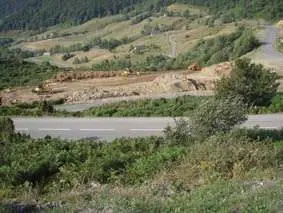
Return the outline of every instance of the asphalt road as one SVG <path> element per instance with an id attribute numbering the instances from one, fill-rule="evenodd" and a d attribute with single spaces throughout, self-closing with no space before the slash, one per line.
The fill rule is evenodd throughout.
<path id="1" fill-rule="evenodd" d="M 279 29 L 271 25 L 267 25 L 269 26 L 266 26 L 265 37 L 262 42 L 263 42 L 262 54 L 266 57 L 273 60 L 278 60 L 283 61 L 283 53 L 279 52 L 276 47 L 276 42 L 279 36 Z"/>
<path id="2" fill-rule="evenodd" d="M 15 127 L 18 132 L 29 134 L 33 137 L 40 138 L 49 135 L 53 137 L 59 137 L 65 139 L 88 139 L 95 138 L 105 140 L 110 140 L 121 137 L 133 137 L 157 135 L 162 135 L 164 128 L 168 125 L 174 125 L 174 118 L 51 118 L 47 118 L 14 118 Z M 276 129 L 283 128 L 283 114 L 274 114 L 270 115 L 263 115 L 249 116 L 248 121 L 243 125 L 250 128 L 258 125 L 260 128 L 269 129 Z"/>

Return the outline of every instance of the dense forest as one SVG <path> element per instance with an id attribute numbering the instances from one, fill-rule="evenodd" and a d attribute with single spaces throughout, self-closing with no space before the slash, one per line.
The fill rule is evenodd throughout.
<path id="1" fill-rule="evenodd" d="M 143 0 L 83 0 L 79 1 L 75 0 L 27 0 L 23 1 L 19 0 L 10 1 L 4 0 L 0 0 L 0 19 L 2 19 L 1 30 L 20 29 L 37 29 L 67 22 L 71 24 L 80 24 L 94 17 L 98 17 L 116 14 L 120 12 L 126 12 L 134 7 L 137 3 L 141 3 Z"/>
<path id="2" fill-rule="evenodd" d="M 90 0 L 83 0 L 79 1 L 75 0 L 24 0 L 26 1 L 16 0 L 9 1 L 7 0 L 0 0 L 0 30 L 23 29 L 38 29 L 62 23 L 79 24 L 87 21 L 94 17 L 98 17 L 120 13 L 130 13 L 134 16 L 135 12 L 150 11 L 158 11 L 167 5 L 175 2 L 193 4 L 208 7 L 214 14 L 219 16 L 224 15 L 231 17 L 235 19 L 242 18 L 260 17 L 273 20 L 283 16 L 283 2 L 280 0 L 253 0 L 249 1 L 235 0 L 143 0 Z"/>

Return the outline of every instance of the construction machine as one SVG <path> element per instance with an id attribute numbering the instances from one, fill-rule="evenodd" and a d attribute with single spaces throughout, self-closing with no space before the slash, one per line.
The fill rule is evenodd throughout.
<path id="1" fill-rule="evenodd" d="M 203 70 L 202 69 L 202 68 L 199 63 L 194 63 L 188 67 L 188 70 L 192 72 L 195 72 Z"/>
<path id="2" fill-rule="evenodd" d="M 133 75 L 140 76 L 140 72 L 136 72 L 129 68 L 126 69 L 126 70 L 121 73 L 122 78 L 123 77 L 127 77 L 131 75 Z"/>

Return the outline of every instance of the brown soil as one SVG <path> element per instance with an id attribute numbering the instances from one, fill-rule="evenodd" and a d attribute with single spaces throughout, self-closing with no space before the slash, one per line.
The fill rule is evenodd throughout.
<path id="1" fill-rule="evenodd" d="M 69 103 L 83 103 L 98 99 L 114 97 L 122 97 L 147 95 L 147 96 L 167 93 L 171 93 L 191 91 L 206 91 L 214 89 L 215 80 L 224 75 L 229 75 L 232 65 L 231 63 L 223 63 L 223 64 L 212 66 L 193 73 L 186 71 L 164 72 L 146 74 L 139 76 L 134 75 L 127 77 L 115 76 L 116 74 L 110 72 L 106 75 L 100 73 L 99 79 L 97 76 L 93 76 L 88 72 L 78 74 L 70 73 L 66 75 L 61 74 L 54 78 L 49 80 L 49 87 L 53 94 L 43 95 L 38 95 L 32 92 L 33 88 L 29 87 L 22 88 L 18 88 L 8 91 L 1 91 L 1 95 L 3 98 L 3 105 L 9 105 L 16 102 L 31 102 L 45 99 L 52 100 L 63 98 Z"/>

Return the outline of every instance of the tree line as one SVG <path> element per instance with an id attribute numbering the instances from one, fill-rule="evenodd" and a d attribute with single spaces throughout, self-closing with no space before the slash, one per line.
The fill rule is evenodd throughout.
<path id="1" fill-rule="evenodd" d="M 166 6 L 173 3 L 181 3 L 205 6 L 209 8 L 211 12 L 218 16 L 222 16 L 224 15 L 230 19 L 249 18 L 259 17 L 274 20 L 283 17 L 283 2 L 280 0 L 252 0 L 248 1 L 234 0 L 152 0 L 148 0 L 144 1 L 140 0 L 86 0 L 79 1 L 75 0 L 63 0 L 59 1 L 53 0 L 43 0 L 39 1 L 35 0 L 29 0 L 25 1 L 17 0 L 12 1 L 0 0 L 0 30 L 11 30 L 16 29 L 27 30 L 37 30 L 62 23 L 77 24 L 83 23 L 93 18 L 122 13 L 129 15 L 135 16 L 142 12 L 149 11 L 161 11 Z"/>

